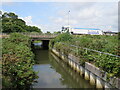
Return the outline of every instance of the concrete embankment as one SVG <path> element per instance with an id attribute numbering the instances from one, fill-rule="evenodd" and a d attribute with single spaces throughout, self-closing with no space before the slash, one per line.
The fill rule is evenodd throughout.
<path id="1" fill-rule="evenodd" d="M 80 65 L 79 60 L 79 58 L 74 56 L 75 55 L 69 54 L 67 56 L 63 54 L 65 53 L 61 52 L 58 52 L 58 51 L 54 49 L 50 50 L 64 61 L 67 62 L 70 67 L 81 75 L 84 79 L 89 81 L 91 85 L 95 85 L 97 89 L 98 88 L 102 88 L 104 89 L 113 88 L 120 89 L 120 79 L 115 77 L 111 78 L 108 78 L 107 76 L 107 72 L 104 71 L 100 69 L 94 65 L 88 62 L 85 62 L 85 66 Z"/>

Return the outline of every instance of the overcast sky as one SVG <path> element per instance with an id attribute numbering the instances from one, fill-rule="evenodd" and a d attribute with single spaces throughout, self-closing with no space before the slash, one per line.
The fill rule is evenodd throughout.
<path id="1" fill-rule="evenodd" d="M 39 27 L 44 32 L 48 31 L 52 32 L 57 31 L 61 31 L 62 26 L 64 26 L 68 25 L 68 12 L 70 9 L 70 26 L 73 28 L 96 28 L 100 29 L 104 31 L 118 31 L 118 2 L 9 2 L 5 2 L 3 3 L 2 4 L 2 11 L 5 12 L 5 11 L 9 12 L 13 12 L 17 14 L 21 19 L 25 20 L 27 25 L 34 25 Z"/>

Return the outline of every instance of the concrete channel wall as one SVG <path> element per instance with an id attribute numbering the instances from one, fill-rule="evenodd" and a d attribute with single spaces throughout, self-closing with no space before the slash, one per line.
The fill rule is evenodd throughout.
<path id="1" fill-rule="evenodd" d="M 120 89 L 120 79 L 115 77 L 111 78 L 107 78 L 107 73 L 105 71 L 101 70 L 92 64 L 88 62 L 85 62 L 85 66 L 81 66 L 79 62 L 79 58 L 74 56 L 75 55 L 70 54 L 67 56 L 64 55 L 64 53 L 61 53 L 57 51 L 54 49 L 52 49 L 52 52 L 62 59 L 63 61 L 67 62 L 70 67 L 77 72 L 83 77 L 84 77 L 84 79 L 89 81 L 91 85 L 95 85 L 97 89 L 98 88 L 102 88 L 104 89 L 113 88 Z"/>

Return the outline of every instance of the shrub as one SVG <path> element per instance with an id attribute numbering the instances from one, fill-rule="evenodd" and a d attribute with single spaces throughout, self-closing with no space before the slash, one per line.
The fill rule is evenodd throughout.
<path id="1" fill-rule="evenodd" d="M 17 88 L 19 87 L 24 88 L 30 85 L 34 82 L 34 79 L 38 78 L 36 74 L 37 73 L 33 71 L 32 67 L 34 63 L 34 55 L 31 50 L 30 45 L 29 37 L 27 37 L 17 33 L 13 33 L 15 34 L 11 34 L 9 38 L 3 39 L 3 46 L 2 51 L 3 49 L 2 56 L 2 69 L 3 83 L 3 87 L 8 88 Z"/>
<path id="2" fill-rule="evenodd" d="M 120 46 L 117 44 L 119 43 L 118 36 L 113 36 L 97 35 L 85 35 L 81 36 L 75 35 L 76 36 L 68 35 L 68 37 L 66 33 L 64 34 L 59 36 L 51 41 L 50 43 L 52 43 L 51 48 L 56 48 L 54 49 L 61 51 L 59 52 L 64 52 L 64 54 L 69 55 L 67 54 L 71 53 L 75 56 L 79 57 L 80 59 L 80 64 L 84 66 L 85 62 L 89 62 L 92 63 L 103 70 L 107 72 L 108 72 L 109 77 L 110 76 L 115 76 L 120 77 L 120 63 L 119 59 L 120 59 L 119 57 L 116 57 L 104 54 L 89 50 L 85 49 L 86 48 L 95 50 L 103 52 L 112 54 L 116 55 L 120 55 Z M 69 45 L 74 45 L 78 47 L 76 48 L 77 47 L 72 47 Z M 63 43 L 65 44 L 62 44 Z"/>

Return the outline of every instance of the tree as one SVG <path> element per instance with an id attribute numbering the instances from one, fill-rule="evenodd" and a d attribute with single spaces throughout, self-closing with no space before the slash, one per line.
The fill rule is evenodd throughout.
<path id="1" fill-rule="evenodd" d="M 61 32 L 59 31 L 55 32 L 53 33 L 55 34 L 61 34 Z"/>
<path id="2" fill-rule="evenodd" d="M 6 18 L 18 19 L 18 15 L 15 14 L 11 12 L 9 13 L 5 12 L 2 16 L 3 19 Z"/>
<path id="3" fill-rule="evenodd" d="M 20 32 L 37 32 L 42 33 L 41 29 L 37 28 L 39 27 L 34 26 L 30 26 L 26 25 L 25 21 L 21 19 L 18 18 L 18 15 L 15 14 L 11 12 L 9 13 L 5 12 L 2 16 L 1 21 L 2 19 L 2 32 L 7 33 Z"/>
<path id="4" fill-rule="evenodd" d="M 51 34 L 50 31 L 47 31 L 46 34 Z"/>
<path id="5" fill-rule="evenodd" d="M 25 26 L 25 30 L 29 32 L 37 32 L 42 33 L 41 29 L 37 28 L 39 27 L 31 26 Z"/>

